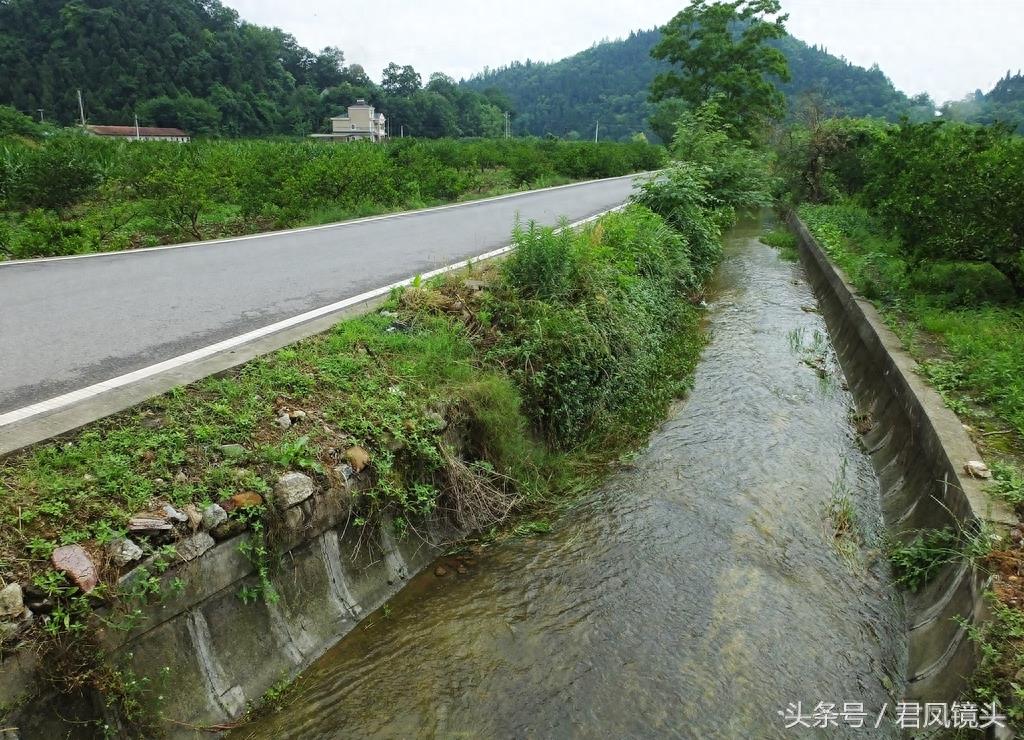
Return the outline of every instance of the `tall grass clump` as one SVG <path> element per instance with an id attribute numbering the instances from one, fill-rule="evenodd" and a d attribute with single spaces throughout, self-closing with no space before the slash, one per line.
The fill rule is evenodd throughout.
<path id="1" fill-rule="evenodd" d="M 499 338 L 491 352 L 492 359 L 503 367 L 521 390 L 527 414 L 545 441 L 560 449 L 600 443 L 617 436 L 632 440 L 663 416 L 667 404 L 680 390 L 679 383 L 688 373 L 697 343 L 695 310 L 688 300 L 702 285 L 691 259 L 691 244 L 649 208 L 636 204 L 578 233 L 529 226 L 515 232 L 516 249 L 502 267 L 490 308 Z"/>

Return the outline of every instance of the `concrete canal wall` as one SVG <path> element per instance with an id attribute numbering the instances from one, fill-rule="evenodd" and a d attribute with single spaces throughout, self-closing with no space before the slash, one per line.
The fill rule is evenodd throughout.
<path id="1" fill-rule="evenodd" d="M 798 216 L 790 216 L 790 225 L 797 235 L 801 261 L 813 287 L 859 411 L 871 427 L 863 439 L 878 474 L 886 526 L 894 536 L 904 541 L 913 539 L 923 529 L 951 527 L 976 533 L 981 522 L 1010 525 L 1015 520 L 1008 509 L 984 493 L 983 482 L 968 475 L 963 465 L 981 457 L 955 414 L 946 407 L 939 395 L 918 376 L 915 363 L 869 301 L 859 297 L 839 269 L 834 266 Z M 973 624 L 985 619 L 984 591 L 987 575 L 966 560 L 947 565 L 936 578 L 916 592 L 906 594 L 909 638 L 907 699 L 948 703 L 958 697 L 977 662 L 976 650 L 957 618 Z"/>
<path id="2" fill-rule="evenodd" d="M 280 512 L 279 529 L 271 534 L 281 565 L 271 570 L 270 579 L 280 598 L 272 604 L 261 598 L 245 602 L 238 596 L 243 586 L 258 587 L 257 571 L 240 546 L 251 536 L 248 532 L 220 542 L 195 559 L 165 572 L 161 578 L 161 593 L 167 596 L 145 607 L 145 618 L 133 632 L 105 630 L 102 637 L 114 660 L 149 681 L 148 700 L 163 695 L 159 705 L 169 737 L 210 737 L 202 728 L 221 725 L 237 718 L 273 684 L 296 675 L 405 585 L 407 579 L 431 562 L 437 555 L 436 549 L 414 535 L 398 542 L 387 523 L 373 529 L 356 526 L 349 516 L 350 504 L 364 483 L 358 476 L 335 488 L 315 491 L 310 497 Z M 86 696 L 77 700 L 57 695 L 47 684 L 37 658 L 23 651 L 0 663 L 0 707 L 21 705 L 4 722 L 19 729 L 1 737 L 48 738 L 71 736 L 96 737 L 96 726 L 68 724 L 94 720 L 107 714 L 100 697 Z"/>

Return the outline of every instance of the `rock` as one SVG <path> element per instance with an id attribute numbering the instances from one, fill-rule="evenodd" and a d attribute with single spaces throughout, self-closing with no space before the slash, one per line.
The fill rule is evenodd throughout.
<path id="1" fill-rule="evenodd" d="M 489 282 L 472 279 L 467 279 L 462 282 L 466 288 L 475 291 L 483 290 L 491 287 Z"/>
<path id="2" fill-rule="evenodd" d="M 291 531 L 298 531 L 305 525 L 305 515 L 301 507 L 294 507 L 284 510 L 283 515 L 284 526 Z"/>
<path id="3" fill-rule="evenodd" d="M 274 487 L 274 500 L 279 508 L 290 508 L 308 499 L 315 492 L 315 486 L 313 480 L 305 474 L 296 472 L 289 472 L 279 478 Z"/>
<path id="4" fill-rule="evenodd" d="M 153 480 L 154 487 L 161 489 L 165 488 L 167 484 L 162 478 L 157 478 Z"/>
<path id="5" fill-rule="evenodd" d="M 151 514 L 134 515 L 129 521 L 128 526 L 128 531 L 142 533 L 168 531 L 173 529 L 173 524 L 162 517 Z"/>
<path id="6" fill-rule="evenodd" d="M 210 531 L 210 533 L 216 541 L 221 541 L 235 536 L 246 530 L 246 523 L 237 519 L 228 519 Z"/>
<path id="7" fill-rule="evenodd" d="M 57 547 L 53 552 L 51 558 L 54 569 L 67 575 L 83 593 L 88 593 L 94 589 L 99 582 L 98 571 L 90 555 L 80 544 Z"/>
<path id="8" fill-rule="evenodd" d="M 344 463 L 333 468 L 339 476 L 343 482 L 347 482 L 354 476 L 355 472 L 349 463 Z"/>
<path id="9" fill-rule="evenodd" d="M 217 504 L 212 504 L 205 508 L 202 514 L 202 523 L 205 529 L 212 530 L 227 520 L 228 516 L 223 507 Z"/>
<path id="10" fill-rule="evenodd" d="M 463 575 L 467 574 L 469 572 L 467 567 L 464 564 L 460 563 L 457 566 L 456 570 L 458 574 Z"/>
<path id="11" fill-rule="evenodd" d="M 16 581 L 8 585 L 0 591 L 0 618 L 15 617 L 19 617 L 23 614 L 25 607 L 22 588 Z"/>
<path id="12" fill-rule="evenodd" d="M 292 424 L 291 417 L 287 414 L 281 414 L 276 420 L 277 425 L 283 429 L 288 429 Z"/>
<path id="13" fill-rule="evenodd" d="M 169 521 L 180 523 L 184 523 L 188 522 L 188 516 L 184 513 L 178 510 L 169 504 L 165 504 L 162 508 L 164 514 Z"/>
<path id="14" fill-rule="evenodd" d="M 443 577 L 448 574 L 448 570 L 442 565 L 438 565 L 434 571 L 435 576 L 439 577 Z"/>
<path id="15" fill-rule="evenodd" d="M 174 485 L 187 485 L 189 481 L 188 480 L 188 476 L 183 472 L 179 471 L 174 478 Z"/>
<path id="16" fill-rule="evenodd" d="M 370 463 L 370 457 L 368 452 L 360 446 L 353 446 L 346 450 L 345 455 L 345 459 L 356 473 L 360 472 Z"/>
<path id="17" fill-rule="evenodd" d="M 133 540 L 126 538 L 120 538 L 109 543 L 106 548 L 108 556 L 113 563 L 120 567 L 122 567 L 143 557 L 143 551 Z"/>
<path id="18" fill-rule="evenodd" d="M 186 562 L 196 559 L 215 545 L 215 541 L 211 535 L 205 532 L 199 532 L 175 544 L 175 549 L 180 559 Z"/>
<path id="19" fill-rule="evenodd" d="M 292 423 L 296 423 L 305 420 L 307 417 L 307 413 L 302 410 L 292 410 L 289 415 Z"/>
<path id="20" fill-rule="evenodd" d="M 199 528 L 202 523 L 202 516 L 195 505 L 190 503 L 184 507 L 183 511 L 187 516 L 190 528 L 193 532 L 199 529 Z"/>
<path id="21" fill-rule="evenodd" d="M 239 509 L 260 506 L 263 504 L 263 498 L 260 494 L 249 491 L 243 491 L 230 497 L 230 498 L 220 502 L 220 506 L 225 512 L 229 513 Z"/>
<path id="22" fill-rule="evenodd" d="M 85 482 L 89 483 L 97 481 L 96 477 L 90 474 L 87 473 L 82 476 L 82 480 Z"/>
<path id="23" fill-rule="evenodd" d="M 222 455 L 227 459 L 239 459 L 244 458 L 247 454 L 247 450 L 240 444 L 233 443 L 229 444 L 218 445 L 218 448 Z"/>
<path id="24" fill-rule="evenodd" d="M 964 466 L 964 471 L 971 477 L 981 479 L 989 479 L 993 476 L 988 466 L 983 462 L 974 460 L 972 461 L 968 461 Z"/>

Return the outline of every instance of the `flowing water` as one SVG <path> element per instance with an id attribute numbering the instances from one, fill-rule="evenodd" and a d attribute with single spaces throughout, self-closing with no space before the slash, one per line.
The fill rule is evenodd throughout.
<path id="1" fill-rule="evenodd" d="M 761 224 L 746 221 L 730 233 L 707 316 L 712 339 L 696 372 L 695 387 L 634 460 L 562 518 L 548 535 L 505 543 L 475 558 L 467 573 L 436 577 L 431 567 L 308 670 L 286 709 L 237 733 L 245 737 L 701 737 L 752 738 L 842 734 L 840 728 L 787 730 L 780 711 L 799 700 L 806 715 L 819 702 L 858 702 L 875 715 L 900 692 L 905 649 L 902 604 L 879 549 L 881 527 L 877 481 L 851 427 L 852 404 L 801 269 L 756 240 Z M 886 724 L 856 733 L 859 738 L 895 736 Z"/>

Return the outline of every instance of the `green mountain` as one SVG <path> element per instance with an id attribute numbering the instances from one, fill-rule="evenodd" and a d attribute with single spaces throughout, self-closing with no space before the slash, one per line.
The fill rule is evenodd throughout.
<path id="1" fill-rule="evenodd" d="M 963 99 L 945 104 L 941 110 L 943 117 L 952 120 L 989 124 L 999 122 L 1005 124 L 1024 134 L 1024 75 L 1019 71 L 1015 75 L 1008 71 L 1005 77 L 999 80 L 990 92 L 984 94 L 980 89 Z"/>
<path id="2" fill-rule="evenodd" d="M 380 87 L 372 82 L 360 65 L 345 65 L 342 51 L 332 46 L 314 54 L 282 30 L 249 24 L 217 0 L 0 0 L 0 106 L 9 106 L 35 118 L 40 108 L 47 121 L 67 125 L 79 120 L 77 89 L 82 89 L 86 119 L 92 123 L 131 124 L 137 113 L 141 123 L 180 127 L 195 135 L 258 136 L 272 134 L 305 134 L 324 129 L 327 118 L 362 97 L 384 110 L 396 134 L 403 130 L 424 137 L 461 136 L 499 136 L 504 128 L 503 110 L 508 106 L 501 96 L 490 98 L 460 87 L 445 75 L 433 75 L 426 84 L 412 67 L 390 64 Z"/>
<path id="3" fill-rule="evenodd" d="M 596 121 L 609 138 L 624 138 L 646 129 L 654 107 L 647 101 L 647 90 L 652 78 L 666 67 L 650 57 L 650 51 L 661 35 L 657 29 L 634 32 L 624 39 L 602 43 L 555 63 L 515 62 L 499 69 L 487 70 L 461 84 L 476 91 L 499 90 L 509 97 L 515 110 L 514 128 L 516 132 L 543 135 L 593 137 Z M 789 61 L 792 80 L 780 86 L 794 107 L 805 94 L 813 94 L 828 113 L 895 119 L 922 106 L 930 116 L 930 101 L 923 97 L 912 100 L 897 89 L 876 65 L 867 70 L 790 36 L 777 42 Z"/>
<path id="4" fill-rule="evenodd" d="M 0 102 L 34 114 L 41 108 L 46 119 L 67 125 L 79 117 L 76 89 L 83 90 L 86 115 L 92 123 L 131 124 L 135 112 L 146 113 L 145 102 L 157 110 L 146 118 L 165 117 L 169 107 L 180 113 L 192 133 L 216 131 L 239 134 L 260 134 L 310 129 L 319 125 L 323 112 L 318 92 L 343 80 L 339 52 L 330 48 L 317 55 L 298 45 L 293 37 L 281 31 L 241 22 L 236 12 L 213 0 L 6 0 L 0 3 Z"/>

